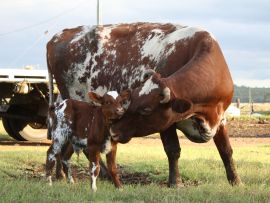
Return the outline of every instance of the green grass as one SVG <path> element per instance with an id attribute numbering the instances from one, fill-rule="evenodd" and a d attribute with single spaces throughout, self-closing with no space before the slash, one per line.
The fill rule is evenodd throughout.
<path id="1" fill-rule="evenodd" d="M 182 154 L 179 163 L 180 172 L 186 183 L 190 182 L 192 183 L 197 182 L 198 186 L 191 185 L 186 187 L 174 188 L 167 188 L 163 183 L 167 181 L 168 173 L 168 166 L 166 157 L 160 142 L 156 144 L 140 144 L 132 143 L 118 146 L 117 162 L 131 173 L 140 172 L 144 174 L 150 179 L 152 183 L 147 185 L 124 185 L 123 191 L 116 190 L 110 182 L 99 179 L 97 185 L 99 190 L 95 193 L 90 191 L 89 179 L 77 180 L 74 185 L 70 185 L 63 181 L 54 182 L 52 188 L 45 182 L 45 178 L 33 177 L 33 169 L 39 170 L 39 175 L 44 174 L 43 167 L 45 160 L 47 147 L 39 146 L 28 147 L 24 146 L 13 148 L 0 146 L 0 202 L 70 202 L 68 203 L 100 202 L 189 202 L 270 202 L 270 178 L 269 174 L 270 164 L 270 144 L 238 147 L 234 147 L 234 158 L 236 161 L 239 175 L 240 175 L 244 185 L 239 187 L 231 187 L 227 181 L 223 165 L 215 146 L 190 146 L 186 145 L 182 146 Z M 72 160 L 72 165 L 76 166 L 80 165 L 87 166 L 87 161 L 82 155 L 78 164 L 77 160 L 75 155 Z M 0 137 L 5 133 L 1 133 Z"/>

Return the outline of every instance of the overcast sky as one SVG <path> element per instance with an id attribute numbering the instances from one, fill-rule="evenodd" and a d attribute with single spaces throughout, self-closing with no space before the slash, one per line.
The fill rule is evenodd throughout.
<path id="1" fill-rule="evenodd" d="M 193 26 L 203 27 L 212 33 L 219 42 L 231 71 L 235 83 L 240 85 L 259 86 L 265 86 L 270 87 L 270 0 L 237 0 L 233 1 L 223 0 L 138 0 L 102 0 L 103 7 L 102 16 L 104 24 L 112 23 L 133 22 L 143 21 L 144 22 L 169 22 Z M 46 68 L 46 42 L 56 33 L 67 27 L 75 27 L 81 25 L 94 25 L 96 22 L 96 0 L 0 0 L 0 68 L 18 68 L 28 65 L 34 65 L 40 68 Z"/>

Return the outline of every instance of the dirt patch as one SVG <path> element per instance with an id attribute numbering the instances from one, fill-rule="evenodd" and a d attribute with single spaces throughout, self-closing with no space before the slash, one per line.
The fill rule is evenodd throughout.
<path id="1" fill-rule="evenodd" d="M 149 174 L 145 173 L 137 172 L 132 172 L 128 171 L 127 167 L 118 165 L 120 179 L 123 184 L 126 185 L 144 185 L 157 184 L 163 186 L 167 186 L 167 182 L 166 180 L 158 181 L 151 178 Z M 31 163 L 33 164 L 29 164 L 26 168 L 22 168 L 20 169 L 21 175 L 14 177 L 16 176 L 8 176 L 11 178 L 19 178 L 19 176 L 30 179 L 42 181 L 42 180 L 45 181 L 45 165 L 39 165 L 35 163 Z M 75 165 L 73 166 L 72 167 L 72 173 L 75 180 L 75 181 L 90 180 L 89 170 L 88 167 L 84 167 Z M 181 183 L 179 183 L 179 186 L 182 187 L 197 186 L 203 184 L 202 181 L 192 180 L 186 178 L 182 178 Z M 100 175 L 101 180 L 106 180 L 111 181 L 111 179 L 107 177 Z M 53 178 L 53 181 L 58 181 L 54 178 Z M 160 175 L 158 174 L 150 174 L 153 175 Z M 52 176 L 55 177 L 55 174 Z"/>
<path id="2" fill-rule="evenodd" d="M 257 119 L 259 120 L 232 120 L 228 121 L 228 132 L 230 137 L 269 137 L 270 139 L 270 122 L 268 121 L 261 120 Z"/>

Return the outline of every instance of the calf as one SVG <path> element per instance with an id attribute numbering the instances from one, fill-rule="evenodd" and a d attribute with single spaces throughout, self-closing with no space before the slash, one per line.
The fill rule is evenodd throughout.
<path id="1" fill-rule="evenodd" d="M 96 179 L 99 174 L 100 168 L 99 162 L 100 158 L 100 152 L 106 153 L 107 165 L 109 172 L 116 187 L 121 187 L 121 183 L 118 176 L 115 161 L 117 147 L 116 142 L 112 141 L 109 133 L 108 128 L 112 120 L 120 118 L 123 114 L 124 110 L 121 103 L 130 96 L 128 91 L 124 91 L 118 96 L 115 95 L 116 92 L 109 92 L 102 97 L 93 92 L 89 92 L 88 95 L 93 102 L 100 106 L 95 106 L 88 103 L 71 99 L 64 100 L 64 101 L 55 107 L 51 108 L 49 112 L 49 120 L 51 128 L 48 130 L 52 138 L 52 143 L 47 152 L 46 167 L 46 176 L 51 186 L 52 182 L 51 174 L 56 161 L 56 158 L 60 156 L 63 165 L 63 169 L 68 181 L 72 183 L 74 182 L 71 172 L 69 161 L 74 151 L 78 153 L 83 150 L 90 162 L 91 186 L 92 190 L 96 191 Z"/>

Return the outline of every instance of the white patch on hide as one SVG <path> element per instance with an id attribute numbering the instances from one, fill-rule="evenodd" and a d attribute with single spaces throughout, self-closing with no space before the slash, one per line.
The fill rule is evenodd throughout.
<path id="1" fill-rule="evenodd" d="M 96 182 L 97 176 L 94 175 L 95 171 L 96 171 L 97 167 L 93 161 L 92 163 L 91 175 L 92 183 L 91 187 L 94 192 L 97 190 Z"/>
<path id="2" fill-rule="evenodd" d="M 112 148 L 110 136 L 106 141 L 104 145 L 104 148 L 102 153 L 108 154 L 111 150 Z"/>
<path id="3" fill-rule="evenodd" d="M 55 160 L 55 155 L 59 153 L 60 152 L 62 147 L 67 141 L 72 132 L 71 128 L 67 124 L 67 120 L 65 117 L 65 112 L 64 112 L 67 106 L 66 101 L 68 100 L 65 100 L 59 104 L 56 108 L 55 110 L 55 114 L 57 122 L 56 128 L 52 131 L 53 148 L 53 154 L 50 154 L 48 158 L 50 159 L 48 160 Z"/>
<path id="4" fill-rule="evenodd" d="M 153 30 L 152 31 L 153 34 L 148 37 L 144 43 L 144 44 L 141 49 L 142 56 L 144 57 L 148 57 L 152 60 L 157 62 L 161 60 L 160 59 L 165 57 L 171 54 L 175 49 L 175 43 L 178 41 L 193 37 L 196 32 L 205 31 L 199 28 L 189 27 L 176 26 L 176 30 L 173 32 L 167 35 L 165 35 L 162 31 L 157 29 Z"/>
<path id="5" fill-rule="evenodd" d="M 151 76 L 144 84 L 144 85 L 139 93 L 139 96 L 146 95 L 147 95 L 153 90 L 159 88 L 159 86 L 157 84 L 153 83 L 152 78 Z"/>
<path id="6" fill-rule="evenodd" d="M 107 88 L 104 86 L 97 86 L 99 87 L 95 89 L 95 92 L 101 96 L 102 96 L 107 92 Z"/>
<path id="7" fill-rule="evenodd" d="M 119 96 L 118 92 L 116 91 L 110 91 L 105 94 L 107 94 L 111 96 L 115 99 Z"/>
<path id="8" fill-rule="evenodd" d="M 79 138 L 75 136 L 72 137 L 72 144 L 74 151 L 78 154 L 84 149 L 87 147 L 87 140 L 87 135 L 84 135 L 85 138 L 86 136 L 86 138 L 82 139 L 83 138 Z"/>
<path id="9" fill-rule="evenodd" d="M 93 29 L 95 28 L 93 27 L 87 26 L 83 26 L 80 32 L 76 34 L 74 38 L 72 39 L 70 43 L 71 43 L 71 44 L 76 42 L 83 38 L 88 33 Z"/>

